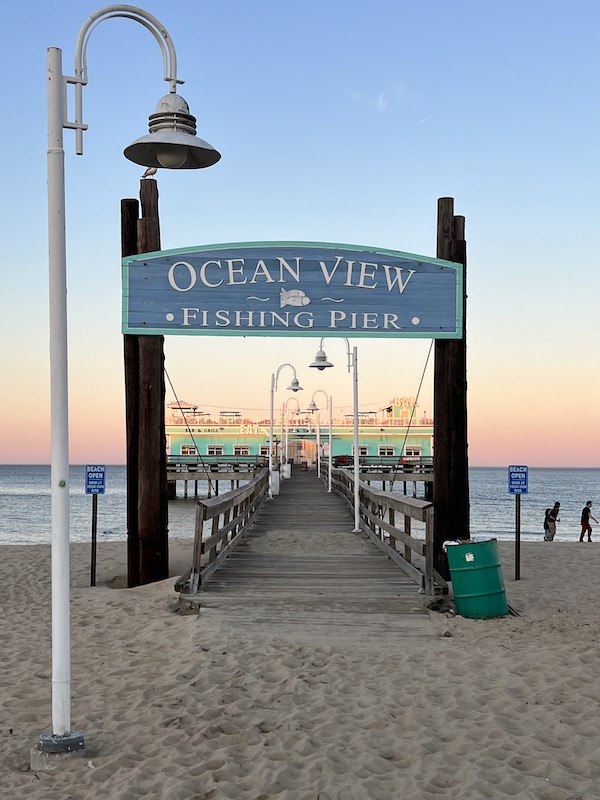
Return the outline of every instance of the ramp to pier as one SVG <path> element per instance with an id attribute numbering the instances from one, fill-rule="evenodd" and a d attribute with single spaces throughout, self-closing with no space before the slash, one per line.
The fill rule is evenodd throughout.
<path id="1" fill-rule="evenodd" d="M 298 642 L 400 649 L 406 636 L 427 639 L 435 635 L 427 611 L 427 598 L 419 593 L 415 583 L 362 533 L 353 533 L 353 519 L 343 499 L 328 491 L 315 472 L 297 470 L 280 484 L 280 494 L 265 502 L 257 519 L 244 539 L 203 586 L 201 614 L 223 617 L 222 624 L 245 633 L 252 631 L 268 637 L 289 638 Z"/>

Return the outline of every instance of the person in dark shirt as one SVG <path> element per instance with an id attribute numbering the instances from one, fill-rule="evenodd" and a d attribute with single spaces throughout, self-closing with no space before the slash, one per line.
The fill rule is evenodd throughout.
<path id="1" fill-rule="evenodd" d="M 561 521 L 558 515 L 560 511 L 560 502 L 556 501 L 554 505 L 547 517 L 548 529 L 544 538 L 545 541 L 553 541 L 556 533 L 556 523 Z"/>
<path id="2" fill-rule="evenodd" d="M 598 523 L 598 521 L 591 513 L 592 501 L 588 501 L 582 510 L 581 519 L 581 532 L 579 541 L 584 542 L 584 536 L 587 532 L 587 541 L 592 542 L 592 528 L 590 524 L 590 517 L 594 522 Z"/>
<path id="3" fill-rule="evenodd" d="M 545 514 L 543 523 L 544 535 L 544 539 L 547 540 L 547 534 L 549 529 L 548 518 L 550 513 L 552 509 L 550 508 L 546 508 L 545 510 Z"/>

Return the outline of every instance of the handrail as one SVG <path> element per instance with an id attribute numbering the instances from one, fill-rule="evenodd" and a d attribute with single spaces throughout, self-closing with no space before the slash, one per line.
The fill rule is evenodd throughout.
<path id="1" fill-rule="evenodd" d="M 183 595 L 197 594 L 202 585 L 221 564 L 243 537 L 255 518 L 267 494 L 269 470 L 264 467 L 255 478 L 243 486 L 214 498 L 205 498 L 198 500 L 192 566 L 175 584 L 175 589 Z M 210 537 L 204 538 L 204 522 L 212 521 Z"/>
<path id="2" fill-rule="evenodd" d="M 407 473 L 433 473 L 433 456 L 385 456 L 381 455 L 365 456 L 359 456 L 359 464 L 362 471 L 370 471 L 396 473 L 400 475 Z M 353 464 L 353 457 L 350 455 L 338 455 L 333 457 L 333 465 L 339 467 Z"/>
<path id="3" fill-rule="evenodd" d="M 360 512 L 360 527 L 372 540 L 378 548 L 382 550 L 396 563 L 429 595 L 435 595 L 435 582 L 442 582 L 433 568 L 433 544 L 434 510 L 433 503 L 415 498 L 374 489 L 362 480 L 359 484 Z M 354 475 L 351 469 L 338 467 L 332 470 L 332 487 L 347 503 L 352 509 L 354 502 Z M 417 539 L 411 535 L 411 523 L 413 519 L 425 523 L 425 540 Z M 423 558 L 420 566 L 412 563 L 412 552 Z M 403 518 L 403 528 L 396 525 L 396 513 Z M 396 547 L 397 540 L 405 546 L 403 554 Z"/>
<path id="4" fill-rule="evenodd" d="M 179 455 L 169 454 L 167 457 L 167 466 L 188 465 L 201 467 L 204 465 L 237 464 L 266 466 L 267 462 L 267 456 L 262 456 L 243 455 L 237 456 L 212 455 L 210 456 L 205 455 L 201 456 L 196 454 L 184 455 Z"/>

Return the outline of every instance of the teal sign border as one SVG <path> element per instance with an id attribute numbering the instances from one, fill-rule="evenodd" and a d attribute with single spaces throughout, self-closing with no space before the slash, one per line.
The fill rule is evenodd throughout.
<path id="1" fill-rule="evenodd" d="M 346 244 L 276 241 L 217 244 L 160 251 L 124 257 L 122 261 L 122 333 L 140 335 L 316 336 L 458 339 L 463 336 L 463 264 L 393 250 Z M 272 323 L 249 327 L 248 319 Z"/>

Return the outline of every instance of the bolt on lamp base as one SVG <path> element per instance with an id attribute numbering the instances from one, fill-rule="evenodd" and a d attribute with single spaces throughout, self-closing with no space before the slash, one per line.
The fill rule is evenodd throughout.
<path id="1" fill-rule="evenodd" d="M 48 732 L 40 734 L 36 747 L 32 748 L 30 754 L 30 767 L 32 771 L 53 770 L 67 760 L 75 758 L 81 758 L 85 756 L 85 743 L 83 735 L 75 732 L 68 733 L 63 736 L 57 736 Z"/>

